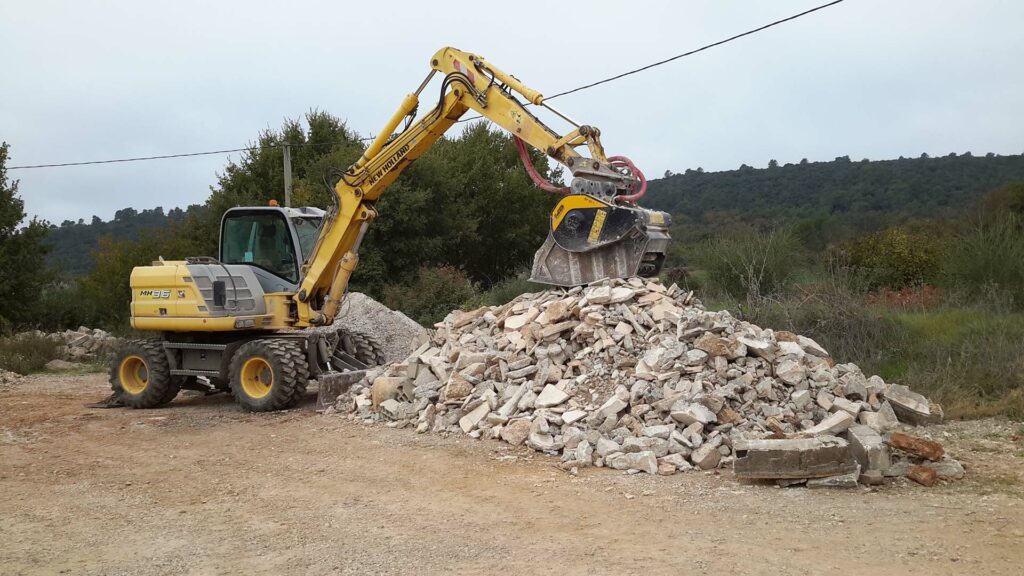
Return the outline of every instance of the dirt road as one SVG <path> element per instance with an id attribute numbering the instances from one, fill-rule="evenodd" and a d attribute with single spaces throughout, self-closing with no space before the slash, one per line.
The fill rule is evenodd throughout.
<path id="1" fill-rule="evenodd" d="M 243 413 L 225 397 L 182 396 L 168 409 L 145 411 L 88 409 L 82 405 L 105 395 L 104 376 L 34 376 L 0 394 L 0 574 L 433 574 L 437 573 L 666 574 L 1019 574 L 1024 563 L 1024 445 L 1011 439 L 1018 427 L 998 420 L 943 426 L 947 448 L 968 466 L 969 480 L 930 489 L 905 484 L 880 490 L 824 491 L 738 483 L 726 472 L 653 477 L 590 468 L 575 478 L 554 468 L 555 460 L 491 442 L 417 435 L 410 431 L 365 426 L 313 413 L 311 397 L 299 410 L 259 415 Z"/>

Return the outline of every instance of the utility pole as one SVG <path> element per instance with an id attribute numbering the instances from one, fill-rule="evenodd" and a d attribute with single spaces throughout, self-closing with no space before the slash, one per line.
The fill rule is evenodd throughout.
<path id="1" fill-rule="evenodd" d="M 285 207 L 291 207 L 292 180 L 292 176 L 290 152 L 290 145 L 286 144 L 283 147 L 284 180 Z"/>

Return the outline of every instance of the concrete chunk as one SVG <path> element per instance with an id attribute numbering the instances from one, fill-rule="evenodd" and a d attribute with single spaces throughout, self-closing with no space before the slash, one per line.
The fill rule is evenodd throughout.
<path id="1" fill-rule="evenodd" d="M 826 434 L 837 434 L 846 430 L 854 423 L 854 419 L 853 415 L 845 411 L 838 411 L 825 418 L 818 424 L 804 431 L 803 435 L 816 436 Z"/>
<path id="2" fill-rule="evenodd" d="M 878 432 L 866 425 L 854 425 L 847 430 L 847 439 L 853 454 L 864 472 L 877 471 L 883 472 L 891 466 L 891 459 L 889 449 Z"/>
<path id="3" fill-rule="evenodd" d="M 943 417 L 941 408 L 936 404 L 932 404 L 923 396 L 912 391 L 907 386 L 892 384 L 885 390 L 885 398 L 890 402 L 893 409 L 901 422 L 905 422 L 916 425 L 921 425 L 941 422 Z"/>
<path id="4" fill-rule="evenodd" d="M 735 440 L 734 445 L 735 453 L 734 470 L 737 477 L 752 479 L 781 479 L 820 478 L 848 474 L 856 470 L 857 466 L 847 442 L 835 436 L 823 435 L 815 438 L 787 439 Z"/>
<path id="5" fill-rule="evenodd" d="M 535 400 L 535 406 L 539 408 L 544 408 L 553 407 L 561 404 L 566 401 L 569 397 L 567 393 L 553 385 L 547 384 Z"/>

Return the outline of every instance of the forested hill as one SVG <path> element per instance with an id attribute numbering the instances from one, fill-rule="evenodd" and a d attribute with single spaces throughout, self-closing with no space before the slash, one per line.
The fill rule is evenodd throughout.
<path id="1" fill-rule="evenodd" d="M 81 219 L 76 222 L 68 220 L 62 222 L 60 226 L 52 225 L 45 240 L 53 248 L 48 255 L 48 262 L 52 268 L 69 277 L 82 276 L 91 270 L 93 262 L 92 252 L 98 247 L 100 239 L 104 237 L 114 240 L 138 240 L 143 231 L 166 228 L 171 221 L 183 219 L 188 211 L 197 210 L 199 206 L 192 206 L 185 210 L 174 208 L 165 213 L 162 207 L 138 211 L 132 208 L 127 208 L 117 211 L 111 221 L 105 221 L 94 215 L 89 222 Z"/>
<path id="2" fill-rule="evenodd" d="M 808 162 L 780 165 L 773 160 L 765 170 L 742 166 L 736 170 L 710 173 L 698 169 L 652 181 L 642 205 L 673 213 L 677 229 L 690 226 L 685 235 L 735 224 L 768 225 L 805 220 L 834 229 L 831 236 L 835 238 L 877 229 L 913 218 L 947 215 L 955 210 L 966 214 L 983 194 L 1007 183 L 1024 180 L 1024 155 L 974 157 L 969 154 L 930 158 L 926 156 L 879 161 L 853 161 L 843 156 L 831 162 Z"/>

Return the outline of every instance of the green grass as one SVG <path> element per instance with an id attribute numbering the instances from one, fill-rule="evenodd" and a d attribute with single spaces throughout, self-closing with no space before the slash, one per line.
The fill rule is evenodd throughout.
<path id="1" fill-rule="evenodd" d="M 0 338 L 0 368 L 24 375 L 42 370 L 46 363 L 60 356 L 62 342 L 32 333 L 26 333 Z"/>

